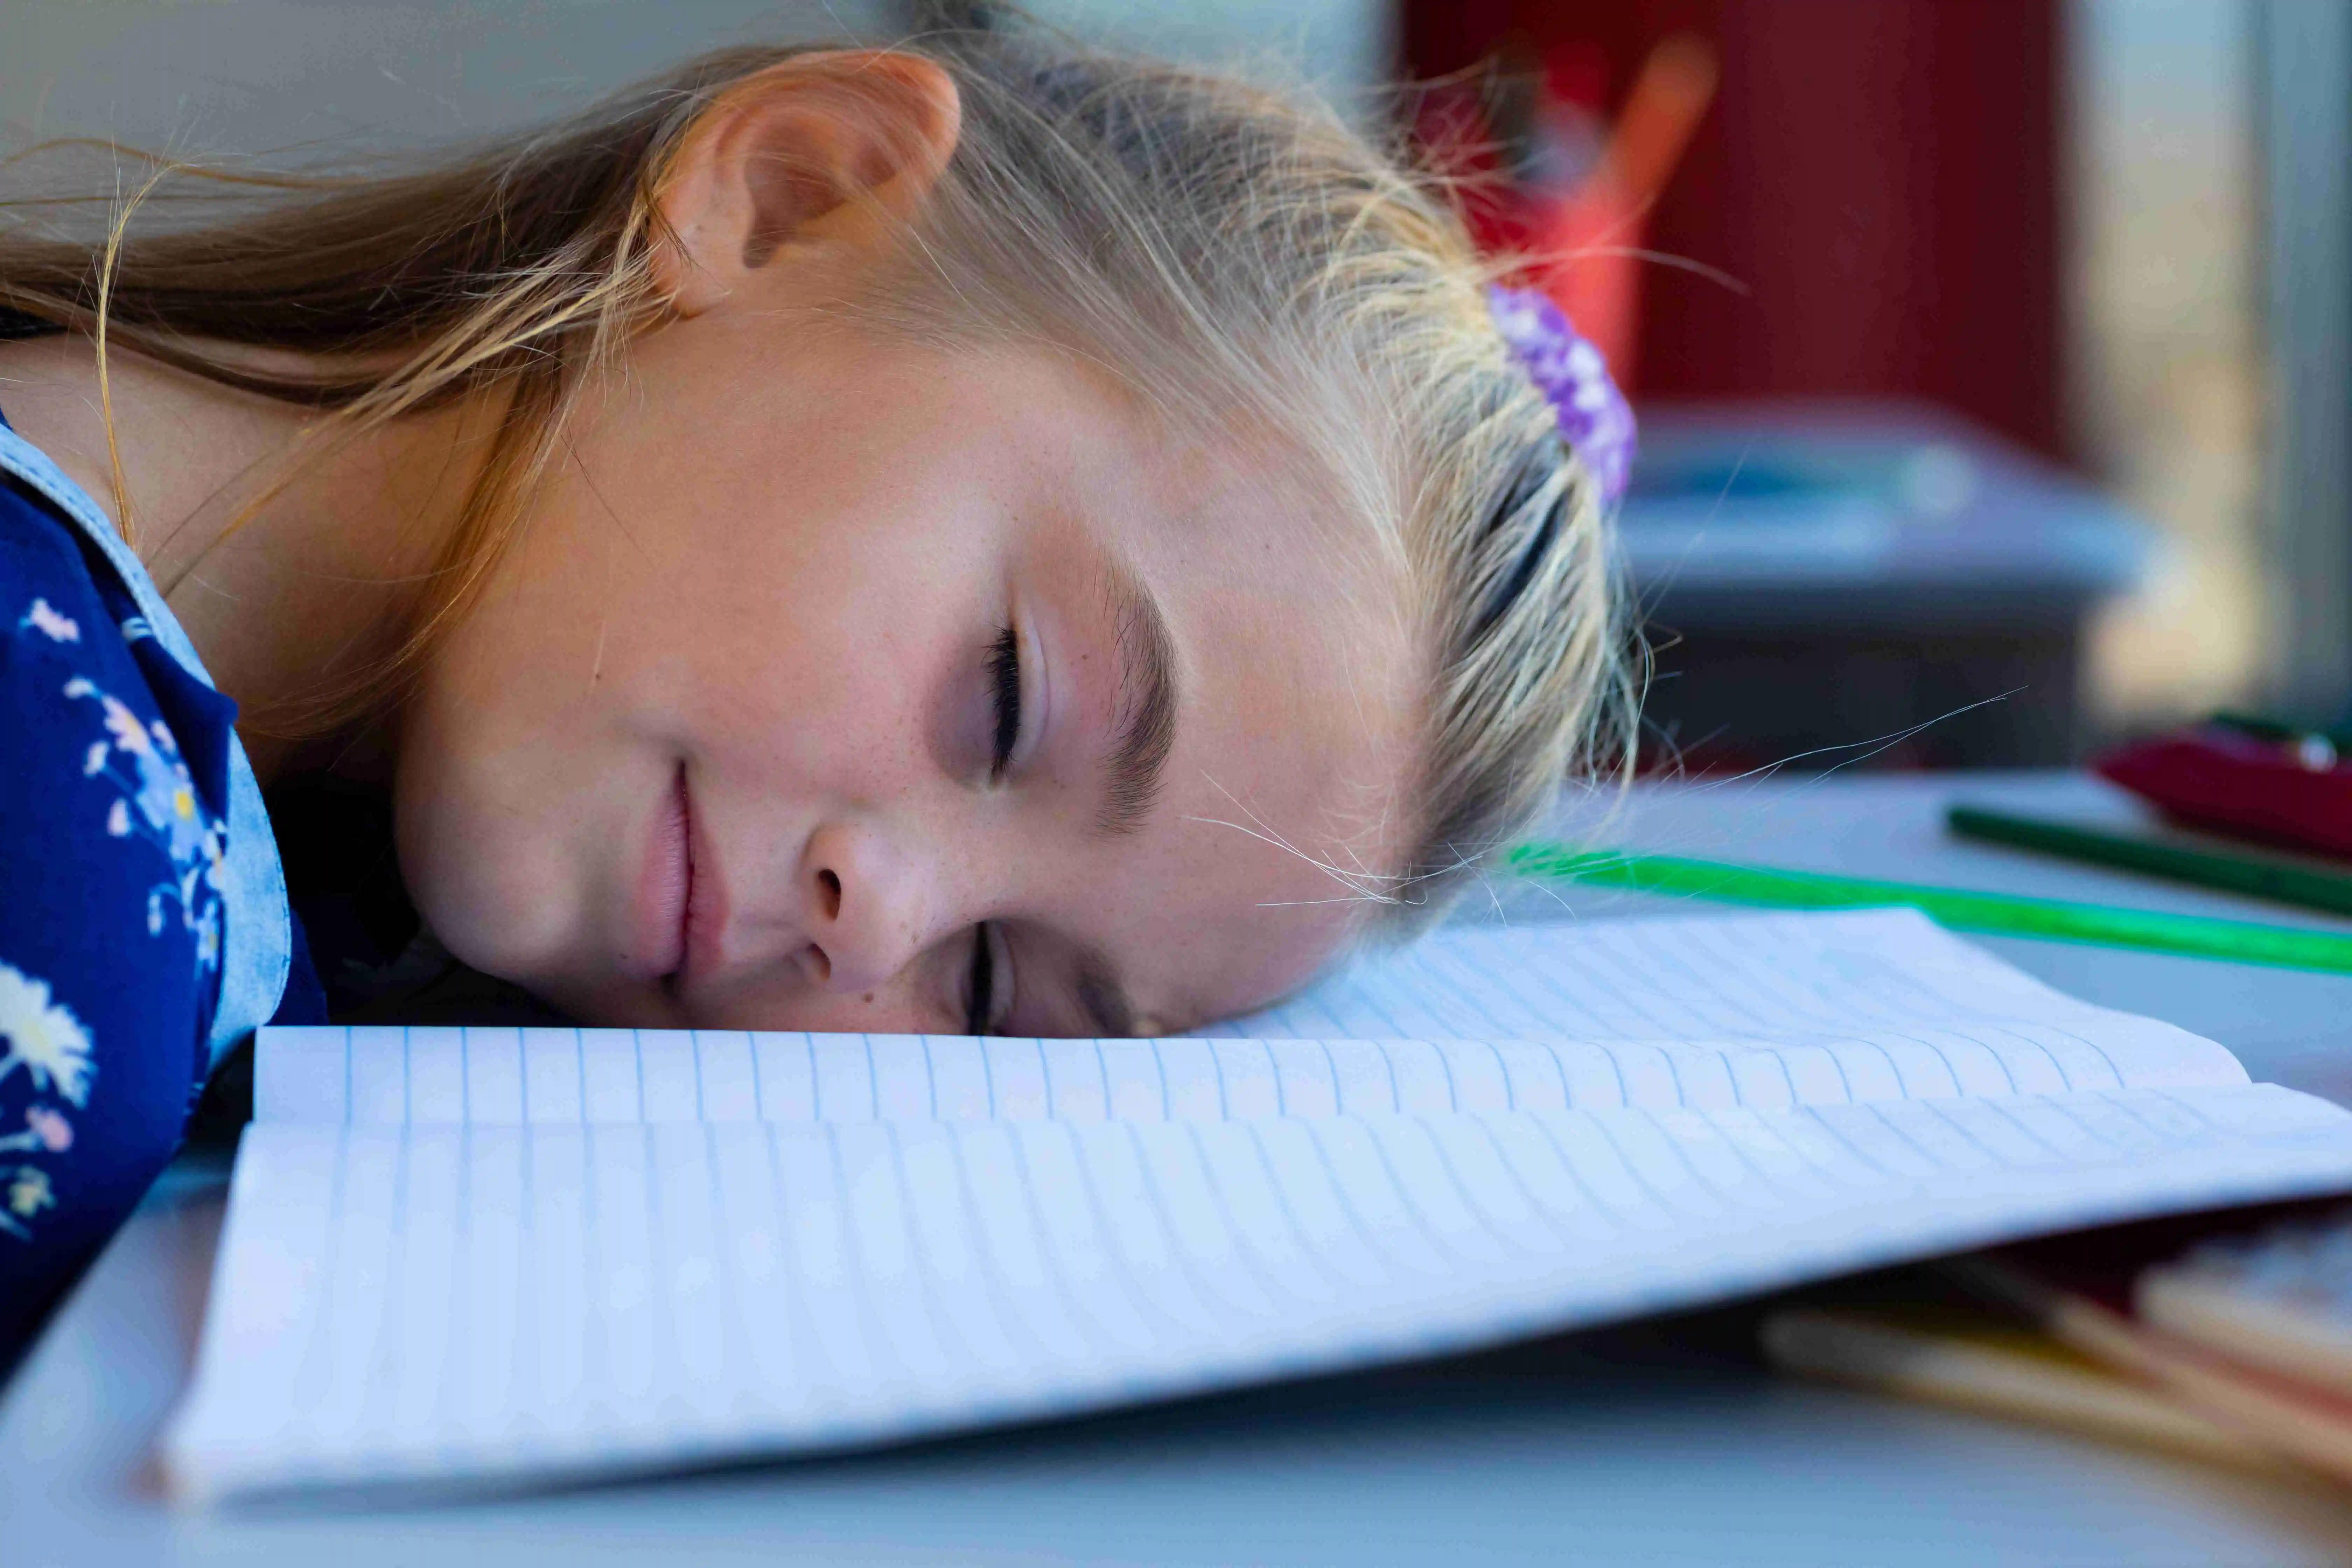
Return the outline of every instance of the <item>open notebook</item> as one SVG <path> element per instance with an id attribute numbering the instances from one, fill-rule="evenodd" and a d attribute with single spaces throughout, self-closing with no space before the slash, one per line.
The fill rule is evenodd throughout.
<path id="1" fill-rule="evenodd" d="M 266 1030 L 194 1383 L 163 1442 L 168 1475 L 191 1498 L 340 1483 L 513 1483 L 875 1444 L 1475 1346 L 2089 1223 L 2352 1186 L 2352 1113 L 2248 1077 L 2223 1048 L 2172 1027 L 2063 998 L 1906 910 L 1442 931 L 1404 953 L 1364 961 L 1220 1038 L 1085 1041 L 508 1029 Z"/>

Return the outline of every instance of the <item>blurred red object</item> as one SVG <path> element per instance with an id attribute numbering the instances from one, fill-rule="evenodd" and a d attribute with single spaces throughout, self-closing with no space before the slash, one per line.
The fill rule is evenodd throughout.
<path id="1" fill-rule="evenodd" d="M 1631 390 L 1634 380 L 1645 219 L 1696 132 L 1717 89 L 1717 70 L 1714 49 L 1695 36 L 1678 35 L 1662 41 L 1646 58 L 1614 126 L 1602 126 L 1598 109 L 1606 90 L 1606 62 L 1588 49 L 1557 48 L 1520 100 L 1480 101 L 1459 90 L 1432 95 L 1420 117 L 1420 136 L 1442 167 L 1465 181 L 1466 214 L 1477 242 L 1490 255 L 1524 258 L 1524 282 L 1545 290 L 1604 355 L 1620 386 Z"/>
<path id="2" fill-rule="evenodd" d="M 2297 848 L 2352 857 L 2352 768 L 2336 762 L 2332 752 L 2318 756 L 2304 746 L 2257 737 L 2217 726 L 2206 726 L 2123 748 L 2096 761 L 2095 770 L 2184 823 Z"/>
<path id="3" fill-rule="evenodd" d="M 1492 58 L 1533 76 L 1572 50 L 1591 62 L 1562 88 L 1590 94 L 1600 118 L 1613 121 L 1649 55 L 1668 37 L 1695 33 L 1713 48 L 1721 77 L 1704 120 L 1633 242 L 1680 260 L 1641 268 L 1641 400 L 1690 403 L 1803 397 L 1885 398 L 1944 405 L 2062 462 L 2074 455 L 2061 397 L 2064 366 L 2066 100 L 2074 0 L 1401 0 L 1398 35 L 1405 74 L 1433 85 L 1475 81 Z"/>

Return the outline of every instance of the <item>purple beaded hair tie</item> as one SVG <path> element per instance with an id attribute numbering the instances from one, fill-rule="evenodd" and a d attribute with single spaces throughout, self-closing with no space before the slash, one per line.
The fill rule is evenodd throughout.
<path id="1" fill-rule="evenodd" d="M 1490 285 L 1486 293 L 1490 316 L 1515 356 L 1555 410 L 1559 431 L 1597 481 L 1604 505 L 1613 505 L 1625 491 L 1636 447 L 1635 422 L 1630 405 L 1611 377 L 1601 353 L 1577 332 L 1568 318 L 1549 298 L 1537 290 Z"/>

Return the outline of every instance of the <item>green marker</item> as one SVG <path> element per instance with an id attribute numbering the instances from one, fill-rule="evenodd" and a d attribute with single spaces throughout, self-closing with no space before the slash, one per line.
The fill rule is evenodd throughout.
<path id="1" fill-rule="evenodd" d="M 1524 843 L 1507 855 L 1507 867 L 1522 875 L 1759 906 L 1802 909 L 1914 907 L 1950 930 L 2121 947 L 2254 964 L 2352 974 L 2352 934 L 2060 900 L 1817 874 L 1675 857 L 1580 850 L 1562 844 Z"/>
<path id="2" fill-rule="evenodd" d="M 2336 752 L 2352 752 L 2352 730 L 2318 730 L 2263 716 L 2224 710 L 2212 715 L 2209 722 L 2261 740 L 2297 746 L 2317 740 L 2326 742 L 2329 750 Z"/>
<path id="3" fill-rule="evenodd" d="M 2352 914 L 2352 874 L 2182 846 L 2077 826 L 1957 805 L 1948 811 L 1948 826 L 1958 835 L 2342 914 Z"/>

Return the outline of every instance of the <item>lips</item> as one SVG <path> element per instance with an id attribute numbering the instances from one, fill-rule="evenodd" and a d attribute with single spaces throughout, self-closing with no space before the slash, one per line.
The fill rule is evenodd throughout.
<path id="1" fill-rule="evenodd" d="M 693 816 L 685 771 L 681 764 L 654 820 L 635 893 L 632 966 L 642 977 L 673 986 L 681 982 L 689 964 L 694 889 Z"/>
<path id="2" fill-rule="evenodd" d="M 719 861 L 700 816 L 694 811 L 692 796 L 681 770 L 678 792 L 685 829 L 688 898 L 680 922 L 681 963 L 675 984 L 681 986 L 690 979 L 706 979 L 718 972 L 723 954 L 723 941 L 728 915 L 726 889 Z"/>

